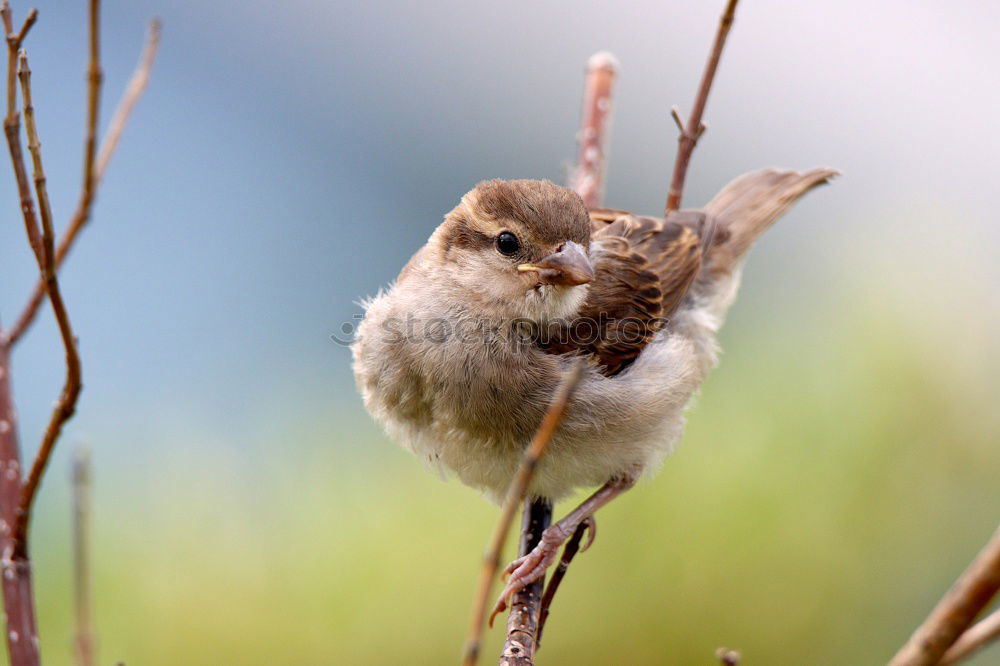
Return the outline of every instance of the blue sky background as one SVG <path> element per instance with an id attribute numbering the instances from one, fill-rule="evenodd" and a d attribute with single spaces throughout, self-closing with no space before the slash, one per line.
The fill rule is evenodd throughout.
<path id="1" fill-rule="evenodd" d="M 117 454 L 133 455 L 140 432 L 189 425 L 241 441 L 280 419 L 325 420 L 333 404 L 356 410 L 347 352 L 332 345 L 327 336 L 359 310 L 353 302 L 389 281 L 461 194 L 482 178 L 561 177 L 573 154 L 583 62 L 596 49 L 611 48 L 621 60 L 607 203 L 649 213 L 660 209 L 676 142 L 667 112 L 671 103 L 689 108 L 719 9 L 710 3 L 473 3 L 175 2 L 106 2 L 104 11 L 105 119 L 133 66 L 150 15 L 164 20 L 163 46 L 149 91 L 140 104 L 100 193 L 93 222 L 68 263 L 64 283 L 84 354 L 87 388 L 69 435 L 97 438 Z M 695 156 L 685 202 L 697 206 L 733 176 L 756 167 L 834 165 L 845 173 L 835 187 L 807 199 L 757 252 L 748 277 L 762 286 L 744 298 L 829 300 L 844 280 L 875 286 L 901 282 L 896 299 L 961 301 L 957 318 L 973 307 L 996 310 L 978 299 L 996 285 L 995 173 L 1000 172 L 1000 144 L 991 112 L 1000 102 L 994 80 L 1000 12 L 993 3 L 802 3 L 757 1 L 741 6 L 707 115 L 711 128 Z M 81 7 L 41 2 L 41 18 L 28 43 L 56 216 L 65 221 L 76 203 L 82 124 L 84 34 Z M 60 371 L 51 322 L 46 317 L 18 354 L 18 390 L 26 436 L 39 430 Z M 0 313 L 10 322 L 33 276 L 8 178 L 0 186 L 11 206 L 2 229 Z"/>

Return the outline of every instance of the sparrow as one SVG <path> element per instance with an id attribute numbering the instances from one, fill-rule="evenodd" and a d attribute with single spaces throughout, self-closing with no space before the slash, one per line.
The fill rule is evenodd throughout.
<path id="1" fill-rule="evenodd" d="M 562 545 L 594 512 L 634 485 L 644 471 L 655 470 L 683 435 L 686 407 L 720 353 L 715 337 L 738 289 L 744 257 L 755 240 L 804 193 L 836 176 L 836 170 L 820 168 L 804 172 L 769 169 L 745 174 L 726 186 L 704 209 L 672 212 L 664 218 L 634 215 L 623 210 L 588 209 L 576 192 L 544 180 L 484 181 L 467 193 L 405 266 L 394 283 L 364 303 L 365 313 L 352 344 L 353 368 L 366 407 L 392 438 L 416 454 L 500 502 L 564 372 L 582 356 L 585 365 L 562 421 L 534 475 L 528 494 L 555 502 L 580 488 L 598 488 L 588 499 L 545 531 L 538 546 L 505 569 L 510 576 L 498 603 L 544 575 Z"/>

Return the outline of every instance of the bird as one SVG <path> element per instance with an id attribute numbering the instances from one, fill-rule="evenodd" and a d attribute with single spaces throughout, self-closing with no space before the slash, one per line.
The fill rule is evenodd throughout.
<path id="1" fill-rule="evenodd" d="M 365 312 L 352 344 L 353 371 L 367 410 L 399 444 L 497 502 L 501 501 L 562 377 L 578 362 L 584 366 L 563 418 L 532 478 L 529 496 L 554 502 L 584 487 L 598 489 L 570 513 L 544 530 L 537 546 L 504 569 L 509 577 L 493 612 L 501 611 L 512 594 L 544 576 L 562 544 L 603 506 L 632 487 L 645 472 L 655 472 L 683 435 L 686 408 L 719 356 L 716 336 L 738 289 L 747 250 L 803 194 L 838 175 L 836 169 L 818 168 L 803 172 L 770 168 L 745 174 L 724 187 L 702 210 L 671 211 L 664 217 L 641 216 L 619 209 L 589 209 L 574 191 L 545 180 L 486 180 L 463 196 L 388 287 L 362 303 Z"/>

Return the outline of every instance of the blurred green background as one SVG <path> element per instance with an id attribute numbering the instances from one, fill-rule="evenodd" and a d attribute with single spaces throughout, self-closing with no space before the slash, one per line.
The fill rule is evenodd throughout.
<path id="1" fill-rule="evenodd" d="M 42 490 L 32 538 L 44 657 L 49 664 L 71 664 L 70 455 L 75 446 L 90 446 L 95 464 L 94 571 L 102 664 L 437 664 L 458 662 L 482 549 L 497 515 L 494 507 L 454 481 L 444 482 L 378 432 L 355 395 L 348 351 L 331 340 L 360 310 L 354 302 L 387 283 L 464 192 L 484 177 L 563 177 L 578 120 L 583 64 L 593 51 L 610 48 L 621 60 L 606 202 L 646 213 L 661 209 L 676 142 L 668 105 L 689 109 L 722 3 L 713 2 L 534 3 L 244 2 L 104 1 L 105 121 L 134 64 L 148 16 L 164 18 L 162 55 L 97 201 L 96 214 L 64 271 L 64 291 L 81 341 L 86 389 Z M 805 198 L 755 249 L 722 339 L 725 355 L 690 412 L 688 435 L 660 473 L 601 512 L 596 545 L 576 561 L 556 601 L 540 664 L 712 664 L 717 646 L 738 648 L 747 664 L 877 664 L 889 658 L 993 531 L 1000 515 L 1000 368 L 996 202 L 1000 147 L 995 120 L 1000 7 L 991 2 L 800 3 L 746 0 L 741 6 L 706 115 L 711 127 L 695 154 L 685 203 L 698 206 L 733 176 L 762 166 L 837 166 L 845 177 Z M 84 3 L 45 1 L 28 44 L 55 214 L 64 221 L 76 202 L 83 121 Z M 33 451 L 62 378 L 57 336 L 47 312 L 13 359 L 23 447 Z M 10 178 L 0 178 L 0 314 L 10 323 L 34 278 Z M 499 651 L 501 630 L 489 631 L 483 664 Z M 1000 647 L 971 663 L 998 663 Z"/>

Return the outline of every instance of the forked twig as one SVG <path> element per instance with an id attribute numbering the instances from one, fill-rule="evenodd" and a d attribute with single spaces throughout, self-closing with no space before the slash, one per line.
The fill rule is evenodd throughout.
<path id="1" fill-rule="evenodd" d="M 915 631 L 907 642 L 891 660 L 890 666 L 931 666 L 939 663 L 945 654 L 966 630 L 976 617 L 1000 588 L 1000 526 L 990 540 L 939 602 L 924 622 Z"/>
<path id="2" fill-rule="evenodd" d="M 161 25 L 158 20 L 152 20 L 147 39 L 136 68 L 114 114 L 97 156 L 92 178 L 92 187 L 95 191 L 100 184 L 133 109 L 147 86 L 160 41 Z M 75 211 L 56 249 L 55 266 L 58 271 L 73 245 L 78 235 L 90 219 L 90 207 L 94 198 L 92 193 L 89 198 L 82 195 Z M 34 321 L 45 294 L 44 283 L 38 281 L 26 305 L 6 336 L 7 344 L 13 345 L 19 340 Z"/>
<path id="3" fill-rule="evenodd" d="M 1000 637 L 1000 610 L 996 610 L 963 633 L 955 643 L 948 650 L 939 662 L 940 666 L 949 666 L 971 656 L 976 652 L 990 643 Z"/>
<path id="4" fill-rule="evenodd" d="M 80 204 L 65 237 L 56 251 L 54 230 L 31 91 L 31 77 L 26 54 L 18 52 L 39 14 L 31 9 L 20 29 L 15 32 L 9 1 L 3 0 L 0 11 L 7 47 L 7 109 L 3 123 L 28 240 L 39 266 L 40 276 L 31 299 L 10 333 L 0 330 L 0 518 L 0 563 L 7 650 L 12 666 L 38 666 L 40 660 L 31 566 L 27 545 L 32 506 L 43 475 L 64 423 L 73 414 L 81 386 L 80 362 L 75 339 L 58 285 L 57 270 L 77 233 L 89 217 L 96 189 L 130 110 L 145 86 L 158 36 L 158 26 L 154 26 L 145 55 L 106 138 L 100 157 L 96 156 L 98 111 L 102 76 L 99 55 L 99 0 L 91 0 L 88 7 L 89 47 L 83 181 Z M 10 351 L 35 317 L 42 300 L 48 294 L 66 354 L 66 380 L 27 478 L 23 478 L 17 433 L 16 412 L 10 386 Z M 17 103 L 18 81 L 24 103 L 25 132 L 33 168 L 34 194 L 29 180 L 21 140 L 21 120 Z"/>
<path id="5" fill-rule="evenodd" d="M 464 653 L 463 662 L 464 666 L 473 666 L 478 659 L 490 590 L 500 564 L 500 556 L 518 506 L 522 503 L 538 464 L 563 418 L 570 399 L 583 371 L 583 363 L 578 358 L 569 368 L 556 391 L 539 427 L 527 449 L 523 453 L 520 465 L 508 489 L 498 521 L 485 553 L 480 577 L 475 596 L 469 634 Z"/>
<path id="6" fill-rule="evenodd" d="M 34 202 L 26 170 L 20 134 L 20 117 L 16 105 L 18 52 L 25 36 L 36 20 L 37 12 L 30 13 L 19 33 L 14 33 L 11 10 L 8 2 L 5 0 L 0 11 L 5 30 L 8 55 L 7 70 L 7 111 L 4 122 L 4 130 L 15 176 L 22 213 L 29 242 L 39 265 L 44 263 L 41 234 L 34 208 Z"/>
<path id="7" fill-rule="evenodd" d="M 30 73 L 26 55 L 22 50 L 19 56 L 19 72 L 29 150 L 33 161 L 35 186 L 42 228 L 39 267 L 59 329 L 65 352 L 67 369 L 63 389 L 55 405 L 40 446 L 22 490 L 13 537 L 14 557 L 27 557 L 27 536 L 33 502 L 46 467 L 66 421 L 73 416 L 82 385 L 80 359 L 67 310 L 60 291 L 55 267 L 54 238 L 51 210 L 49 203 L 31 92 Z M 96 38 L 92 32 L 92 45 Z M 92 0 L 92 8 L 98 1 Z"/>
<path id="8" fill-rule="evenodd" d="M 727 36 L 734 20 L 735 10 L 738 0 L 728 0 L 727 5 L 721 17 L 715 38 L 686 127 L 681 127 L 678 149 L 664 215 L 679 209 L 681 202 L 687 172 L 693 150 L 705 128 L 702 118 L 713 81 Z M 672 109 L 672 114 L 676 122 L 681 125 L 679 112 Z"/>

